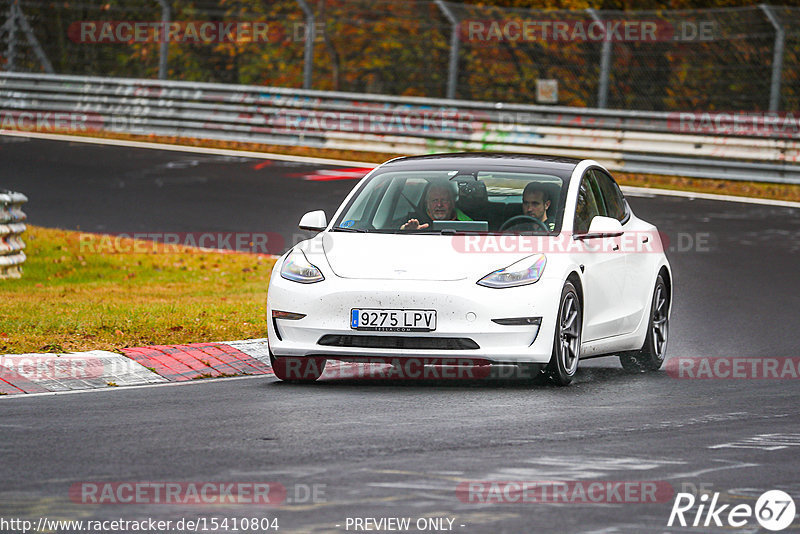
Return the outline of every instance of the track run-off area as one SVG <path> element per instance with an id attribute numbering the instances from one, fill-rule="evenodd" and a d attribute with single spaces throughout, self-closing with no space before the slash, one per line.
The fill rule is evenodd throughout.
<path id="1" fill-rule="evenodd" d="M 177 521 L 204 520 L 209 532 L 212 518 L 238 521 L 258 519 L 256 531 L 310 532 L 401 531 L 389 519 L 409 519 L 408 532 L 759 532 L 760 524 L 751 516 L 742 527 L 718 526 L 703 513 L 694 527 L 701 492 L 729 507 L 719 517 L 724 523 L 733 505 L 754 506 L 764 491 L 778 489 L 792 495 L 800 507 L 800 417 L 797 412 L 800 379 L 714 379 L 663 371 L 639 375 L 627 374 L 613 356 L 583 362 L 572 387 L 562 388 L 498 373 L 476 380 L 355 378 L 334 373 L 311 385 L 284 384 L 268 373 L 244 379 L 216 379 L 112 388 L 74 394 L 9 395 L 0 399 L 0 518 L 100 521 L 153 519 L 173 522 L 159 531 L 176 531 Z M 30 200 L 24 207 L 31 225 L 105 233 L 268 233 L 273 255 L 312 235 L 295 226 L 305 212 L 321 208 L 330 216 L 366 169 L 363 164 L 337 165 L 309 161 L 0 136 L 0 188 L 23 192 Z M 674 290 L 668 357 L 796 361 L 800 298 L 797 258 L 800 253 L 800 209 L 788 205 L 713 200 L 694 196 L 667 196 L 639 190 L 626 194 L 633 211 L 669 237 Z M 183 497 L 206 482 L 223 491 L 215 499 L 154 499 L 153 488 L 174 488 Z M 698 503 L 685 515 L 689 526 L 667 525 L 678 492 L 698 494 Z M 525 495 L 508 484 L 522 481 L 561 484 L 555 495 Z M 249 500 L 225 499 L 231 484 L 241 484 Z M 148 496 L 127 503 L 128 483 Z M 601 498 L 580 497 L 592 486 Z"/>

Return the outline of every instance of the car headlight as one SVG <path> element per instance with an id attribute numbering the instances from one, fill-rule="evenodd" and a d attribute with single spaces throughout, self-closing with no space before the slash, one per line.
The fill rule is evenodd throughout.
<path id="1" fill-rule="evenodd" d="M 546 258 L 542 253 L 524 258 L 505 268 L 493 272 L 480 279 L 476 284 L 492 288 L 503 288 L 512 287 L 530 284 L 537 282 L 540 278 L 544 270 L 546 263 Z"/>
<path id="2" fill-rule="evenodd" d="M 281 268 L 280 273 L 283 278 L 300 283 L 314 283 L 324 280 L 324 277 L 319 269 L 308 261 L 304 253 L 298 249 L 294 249 L 286 258 Z"/>

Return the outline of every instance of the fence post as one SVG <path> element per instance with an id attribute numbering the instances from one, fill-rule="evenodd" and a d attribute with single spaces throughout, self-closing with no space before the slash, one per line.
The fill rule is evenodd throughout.
<path id="1" fill-rule="evenodd" d="M 162 10 L 162 25 L 161 40 L 159 52 L 159 71 L 158 78 L 163 80 L 167 79 L 168 67 L 168 57 L 169 41 L 167 37 L 168 35 L 168 27 L 171 21 L 171 12 L 170 7 L 166 0 L 158 0 Z"/>
<path id="2" fill-rule="evenodd" d="M 764 4 L 758 5 L 766 15 L 776 31 L 773 57 L 769 107 L 769 112 L 777 112 L 780 106 L 780 100 L 781 84 L 785 37 L 785 32 L 782 25 L 773 11 L 771 6 Z"/>
<path id="3" fill-rule="evenodd" d="M 17 0 L 15 0 L 15 4 L 11 7 L 16 11 L 15 17 L 26 36 L 28 42 L 46 72 L 50 74 L 55 74 L 52 65 L 46 55 L 34 33 L 32 28 L 28 22 L 26 17 L 19 5 Z"/>
<path id="4" fill-rule="evenodd" d="M 13 72 L 15 69 L 16 43 L 16 12 L 15 5 L 18 0 L 14 0 L 9 4 L 8 18 L 3 26 L 8 32 L 8 39 L 6 51 L 6 56 L 8 59 L 6 67 L 6 71 Z"/>
<path id="5" fill-rule="evenodd" d="M 304 54 L 303 85 L 303 89 L 311 89 L 312 81 L 313 51 L 315 36 L 315 22 L 313 12 L 305 0 L 296 0 L 304 12 L 306 19 L 305 45 Z"/>
<path id="6" fill-rule="evenodd" d="M 446 99 L 455 99 L 456 95 L 458 71 L 458 58 L 460 50 L 459 22 L 457 18 L 447 5 L 441 0 L 435 0 L 436 4 L 440 9 L 452 25 L 452 29 L 450 43 L 450 50 L 447 89 Z"/>
<path id="7" fill-rule="evenodd" d="M 602 109 L 607 108 L 608 92 L 609 79 L 610 75 L 611 41 L 605 34 L 601 51 L 601 63 L 598 84 L 597 107 Z M 588 7 L 587 11 L 595 22 L 602 25 L 602 19 L 598 14 L 596 10 Z"/>

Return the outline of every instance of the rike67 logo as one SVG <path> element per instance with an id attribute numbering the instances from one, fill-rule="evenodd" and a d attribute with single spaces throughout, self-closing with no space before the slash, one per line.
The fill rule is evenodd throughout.
<path id="1" fill-rule="evenodd" d="M 795 504 L 791 496 L 781 490 L 770 490 L 760 495 L 753 508 L 748 504 L 739 504 L 733 507 L 729 504 L 718 505 L 720 493 L 714 492 L 709 501 L 709 494 L 701 494 L 698 500 L 692 493 L 677 493 L 667 525 L 671 527 L 676 526 L 707 527 L 711 526 L 740 528 L 745 526 L 754 517 L 760 526 L 770 531 L 782 531 L 791 525 L 795 517 Z M 694 509 L 699 500 L 696 512 Z"/>

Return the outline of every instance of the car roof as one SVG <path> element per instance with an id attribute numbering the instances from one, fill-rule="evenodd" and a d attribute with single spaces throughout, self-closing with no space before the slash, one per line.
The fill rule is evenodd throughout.
<path id="1" fill-rule="evenodd" d="M 459 166 L 484 165 L 489 164 L 493 166 L 531 166 L 540 169 L 552 169 L 560 174 L 569 173 L 583 160 L 574 158 L 555 156 L 515 153 L 481 152 L 461 152 L 457 153 L 434 154 L 403 157 L 392 160 L 384 164 L 384 166 L 406 165 L 421 166 L 429 165 L 446 167 L 454 164 L 457 160 Z"/>

